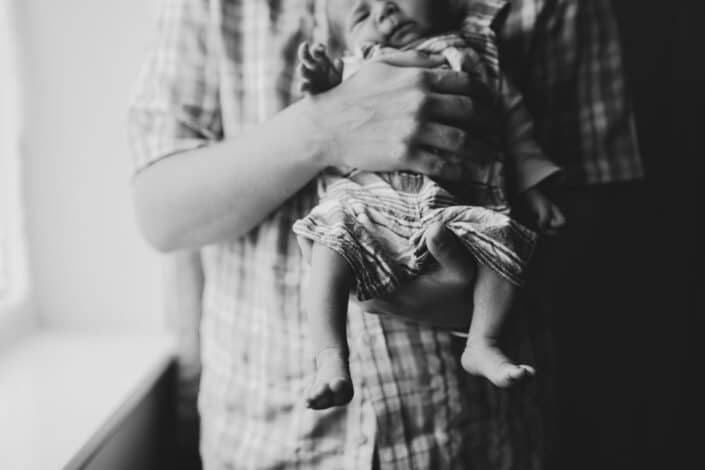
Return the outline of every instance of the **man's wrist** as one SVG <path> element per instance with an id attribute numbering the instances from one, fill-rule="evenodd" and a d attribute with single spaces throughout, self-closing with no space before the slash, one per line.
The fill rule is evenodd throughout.
<path id="1" fill-rule="evenodd" d="M 321 98 L 317 95 L 308 95 L 299 101 L 294 105 L 297 109 L 297 113 L 295 125 L 299 126 L 299 130 L 307 141 L 306 145 L 308 150 L 304 153 L 308 164 L 316 168 L 317 171 L 321 171 L 327 167 L 338 164 L 333 157 L 335 155 L 330 132 L 323 123 L 324 119 L 324 113 L 321 108 L 322 108 Z"/>

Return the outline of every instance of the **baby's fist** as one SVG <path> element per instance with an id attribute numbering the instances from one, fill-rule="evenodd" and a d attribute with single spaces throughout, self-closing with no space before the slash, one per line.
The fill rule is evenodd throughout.
<path id="1" fill-rule="evenodd" d="M 299 72 L 301 76 L 301 91 L 309 93 L 322 93 L 338 85 L 342 80 L 343 65 L 341 59 L 331 60 L 327 53 L 325 46 L 320 43 L 310 46 L 308 42 L 305 42 L 300 45 L 298 50 L 299 66 Z"/>
<path id="2" fill-rule="evenodd" d="M 537 188 L 531 188 L 524 192 L 524 201 L 529 216 L 532 220 L 537 228 L 542 234 L 549 235 L 556 235 L 566 223 L 566 219 L 560 208 L 541 191 Z"/>

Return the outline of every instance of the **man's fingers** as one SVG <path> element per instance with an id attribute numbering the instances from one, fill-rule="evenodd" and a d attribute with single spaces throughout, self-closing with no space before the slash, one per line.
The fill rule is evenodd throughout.
<path id="1" fill-rule="evenodd" d="M 461 127 L 466 128 L 470 127 L 471 121 L 476 113 L 476 106 L 472 99 L 466 96 L 449 96 L 433 92 L 428 94 L 428 100 L 426 104 L 425 111 L 427 116 L 430 120 L 442 122 L 449 124 L 455 124 Z"/>
<path id="2" fill-rule="evenodd" d="M 457 154 L 461 161 L 466 162 L 466 164 L 468 171 L 472 171 L 479 165 L 497 161 L 499 157 L 499 151 L 496 146 L 484 140 L 473 135 L 468 135 L 465 140 L 465 144 L 462 150 Z"/>
<path id="3" fill-rule="evenodd" d="M 410 158 L 408 170 L 451 181 L 457 181 L 462 177 L 463 171 L 461 162 L 456 158 L 452 158 L 449 156 L 443 156 L 422 147 L 418 147 L 413 152 Z"/>
<path id="4" fill-rule="evenodd" d="M 449 94 L 470 96 L 472 92 L 472 79 L 467 73 L 463 72 L 445 69 L 434 69 L 425 71 L 425 75 L 426 83 L 430 91 L 436 92 L 442 94 Z"/>
<path id="5" fill-rule="evenodd" d="M 438 67 L 444 64 L 445 60 L 443 56 L 439 54 L 433 54 L 431 55 L 416 51 L 402 51 L 386 54 L 372 60 L 394 66 L 401 67 L 430 68 Z"/>
<path id="6" fill-rule="evenodd" d="M 429 122 L 421 125 L 417 135 L 415 143 L 446 152 L 455 153 L 461 152 L 464 148 L 467 135 L 464 131 L 458 128 Z"/>
<path id="7" fill-rule="evenodd" d="M 491 106 L 495 101 L 496 93 L 493 93 L 484 82 L 480 80 L 477 76 L 460 71 L 439 68 L 426 71 L 426 80 L 430 91 L 445 95 L 459 95 L 470 96 L 475 103 L 480 103 L 487 106 Z"/>
<path id="8" fill-rule="evenodd" d="M 475 262 L 469 252 L 465 249 L 456 236 L 440 222 L 432 225 L 426 232 L 426 244 L 428 249 L 431 254 L 448 274 L 457 280 L 470 283 L 474 278 L 476 269 Z"/>
<path id="9" fill-rule="evenodd" d="M 459 152 L 451 149 L 449 144 L 440 142 L 445 132 L 452 128 L 447 129 L 443 126 L 434 127 L 430 126 L 427 136 L 427 143 L 418 142 L 412 152 L 408 162 L 408 167 L 402 169 L 416 172 L 450 181 L 458 181 L 466 174 L 476 172 L 478 165 L 482 165 L 488 161 L 497 161 L 497 148 L 470 136 L 465 139 L 465 144 Z M 456 134 L 452 139 L 460 139 L 460 134 Z"/>
<path id="10" fill-rule="evenodd" d="M 499 121 L 495 108 L 482 101 L 467 96 L 455 95 L 448 95 L 432 92 L 429 95 L 425 108 L 425 113 L 429 120 L 455 126 L 464 129 L 472 129 L 475 133 L 484 134 L 496 131 L 497 124 Z"/>

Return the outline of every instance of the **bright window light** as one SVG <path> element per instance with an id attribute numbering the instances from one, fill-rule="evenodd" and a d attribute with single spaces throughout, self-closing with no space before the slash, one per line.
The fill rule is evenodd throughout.
<path id="1" fill-rule="evenodd" d="M 13 0 L 0 0 L 0 104 L 0 169 L 0 316 L 3 312 L 3 306 L 25 300 L 27 293 L 27 270 L 25 253 L 24 228 L 21 199 L 20 142 L 21 125 L 20 104 L 21 93 L 18 72 L 18 60 L 13 5 Z"/>

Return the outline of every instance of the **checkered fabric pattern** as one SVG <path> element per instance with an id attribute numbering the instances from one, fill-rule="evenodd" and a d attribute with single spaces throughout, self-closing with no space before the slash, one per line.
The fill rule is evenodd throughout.
<path id="1" fill-rule="evenodd" d="M 536 123 L 537 140 L 552 160 L 566 171 L 566 185 L 577 186 L 638 180 L 644 177 L 644 169 L 639 150 L 633 113 L 623 73 L 623 59 L 616 21 L 610 0 L 511 0 L 511 8 L 504 22 L 496 25 L 500 42 L 500 56 L 503 66 L 523 94 Z"/>
<path id="2" fill-rule="evenodd" d="M 306 214 L 317 201 L 313 183 L 299 192 L 244 237 L 203 248 L 205 284 L 202 330 L 203 366 L 199 403 L 202 420 L 202 452 L 205 469 L 312 468 L 352 470 L 371 468 L 376 448 L 380 469 L 541 469 L 547 444 L 535 389 L 515 398 L 466 375 L 460 367 L 451 335 L 415 324 L 381 318 L 349 309 L 351 365 L 357 393 L 350 406 L 321 412 L 304 409 L 301 398 L 313 375 L 313 360 L 302 302 L 302 287 L 307 268 L 290 228 L 295 220 Z M 131 106 L 129 125 L 136 173 L 170 155 L 229 138 L 272 116 L 294 99 L 292 81 L 296 45 L 311 35 L 313 0 L 162 0 L 160 5 L 157 35 Z M 633 179 L 641 176 L 629 108 L 624 100 L 619 47 L 608 0 L 516 0 L 501 29 L 508 57 L 515 61 L 514 76 L 538 122 L 539 137 L 552 158 L 562 163 L 575 184 Z"/>

